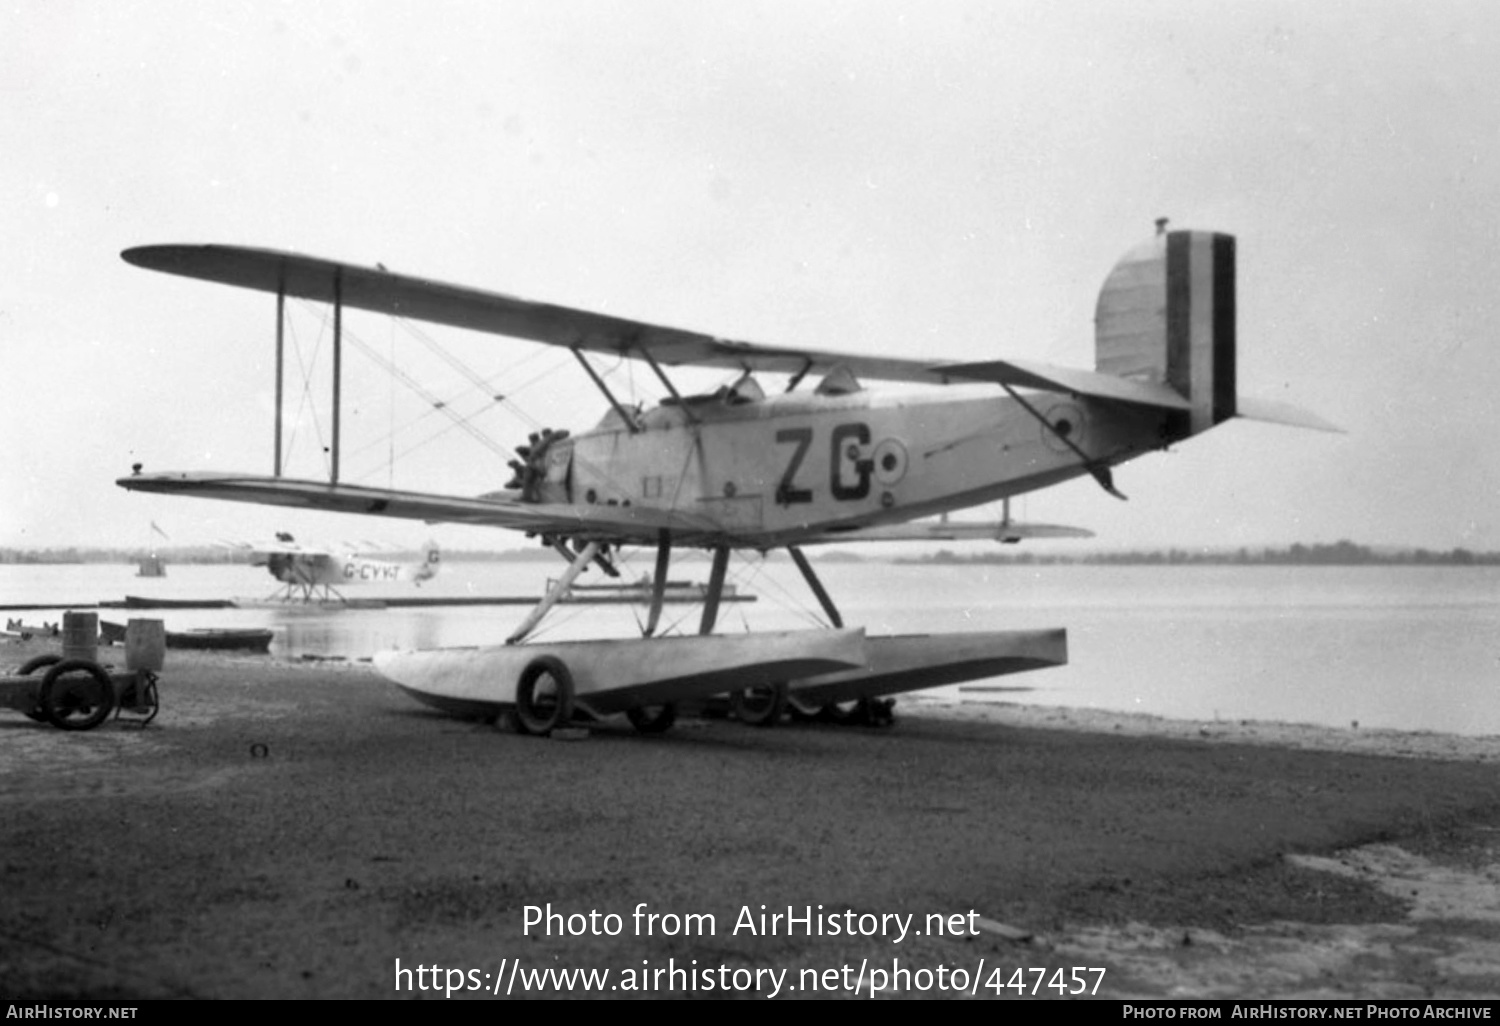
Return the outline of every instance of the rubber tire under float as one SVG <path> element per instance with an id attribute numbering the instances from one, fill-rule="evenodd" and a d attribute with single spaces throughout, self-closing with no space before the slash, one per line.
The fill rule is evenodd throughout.
<path id="1" fill-rule="evenodd" d="M 800 699 L 794 694 L 789 693 L 787 699 L 787 710 L 790 717 L 794 722 L 813 722 L 821 719 L 822 706 L 808 703 L 804 700 Z"/>
<path id="2" fill-rule="evenodd" d="M 515 707 L 517 728 L 520 733 L 542 736 L 546 735 L 571 720 L 573 700 L 573 680 L 565 664 L 554 656 L 541 656 L 526 666 L 518 680 Z M 550 678 L 555 689 L 550 699 L 545 695 L 538 695 L 537 686 L 545 678 Z"/>
<path id="3" fill-rule="evenodd" d="M 40 706 L 52 724 L 63 730 L 89 730 L 103 723 L 114 710 L 115 694 L 112 679 L 98 664 L 88 660 L 76 659 L 61 661 L 51 667 L 44 678 L 39 695 Z M 90 677 L 97 690 L 92 694 L 78 691 L 80 683 L 87 689 L 89 683 L 79 681 L 75 675 L 81 672 Z"/>
<path id="4" fill-rule="evenodd" d="M 54 665 L 62 660 L 62 655 L 54 653 L 50 653 L 33 657 L 21 666 L 18 672 L 22 676 L 28 676 L 40 668 Z M 44 723 L 49 722 L 48 718 L 39 701 L 37 705 L 23 714 L 34 721 Z"/>
<path id="5" fill-rule="evenodd" d="M 740 721 L 753 726 L 766 727 L 778 723 L 786 707 L 787 695 L 785 685 L 778 684 L 737 690 L 731 694 L 731 708 Z"/>
<path id="6" fill-rule="evenodd" d="M 635 730 L 642 734 L 655 734 L 664 733 L 672 727 L 677 717 L 677 707 L 673 702 L 657 706 L 640 706 L 627 710 L 626 715 Z"/>
<path id="7" fill-rule="evenodd" d="M 840 725 L 859 726 L 888 727 L 893 726 L 895 721 L 894 711 L 895 701 L 890 698 L 867 698 L 843 702 L 829 703 L 823 707 L 821 718 L 828 722 Z"/>

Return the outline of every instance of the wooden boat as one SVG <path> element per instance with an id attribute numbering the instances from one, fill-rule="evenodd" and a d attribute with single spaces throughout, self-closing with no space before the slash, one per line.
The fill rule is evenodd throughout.
<path id="1" fill-rule="evenodd" d="M 167 648 L 207 650 L 229 650 L 267 652 L 275 632 L 266 628 L 206 628 L 186 631 L 166 631 L 166 644 Z"/>
<path id="2" fill-rule="evenodd" d="M 184 599 L 162 599 L 137 596 L 127 594 L 122 603 L 114 602 L 100 602 L 101 608 L 154 609 L 161 608 L 192 609 L 226 609 L 234 607 L 234 603 L 228 600 Z"/>

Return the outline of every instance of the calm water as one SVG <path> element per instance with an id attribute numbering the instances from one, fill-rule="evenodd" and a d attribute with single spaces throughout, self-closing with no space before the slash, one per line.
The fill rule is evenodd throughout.
<path id="1" fill-rule="evenodd" d="M 1294 567 L 928 567 L 860 563 L 822 565 L 821 574 L 849 623 L 879 634 L 1063 626 L 1069 630 L 1070 665 L 1000 680 L 1034 690 L 994 696 L 1007 701 L 1133 711 L 1187 719 L 1255 719 L 1500 736 L 1500 568 Z M 132 616 L 160 618 L 170 630 L 223 626 L 270 626 L 276 631 L 273 653 L 363 658 L 380 649 L 497 643 L 526 612 L 524 605 L 396 610 L 99 610 L 101 618 L 122 622 Z M 131 594 L 167 598 L 264 598 L 274 587 L 264 570 L 245 566 L 171 566 L 165 579 L 137 579 L 134 566 L 0 566 L 0 603 L 91 603 Z M 736 583 L 760 601 L 723 607 L 720 631 L 812 627 L 815 604 L 790 563 L 735 563 Z M 393 585 L 348 590 L 349 597 L 538 595 L 562 562 L 447 564 L 441 576 L 417 592 Z M 631 636 L 643 611 L 635 607 L 560 606 L 541 637 Z M 669 604 L 663 620 L 683 633 L 696 630 L 698 607 Z M 708 566 L 684 561 L 674 564 L 673 578 L 704 580 Z M 61 619 L 56 608 L 3 613 L 32 623 Z M 650 568 L 647 552 L 626 569 L 630 577 Z"/>

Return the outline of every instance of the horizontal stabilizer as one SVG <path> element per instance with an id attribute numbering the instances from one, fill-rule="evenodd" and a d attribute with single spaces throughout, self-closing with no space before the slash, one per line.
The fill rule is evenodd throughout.
<path id="1" fill-rule="evenodd" d="M 1236 416 L 1251 420 L 1305 428 L 1333 433 L 1346 433 L 1343 429 L 1325 420 L 1318 415 L 1290 404 L 1269 400 L 1239 397 L 1236 403 Z"/>
<path id="2" fill-rule="evenodd" d="M 1114 375 L 1012 360 L 997 360 L 981 362 L 943 365 L 937 369 L 951 377 L 994 382 L 1005 385 L 1078 395 L 1093 398 L 1175 410 L 1191 410 L 1190 402 L 1169 385 L 1140 380 L 1121 378 Z"/>

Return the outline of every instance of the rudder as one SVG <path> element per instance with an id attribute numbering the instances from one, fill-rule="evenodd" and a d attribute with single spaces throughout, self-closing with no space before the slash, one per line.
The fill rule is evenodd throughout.
<path id="1" fill-rule="evenodd" d="M 1182 437 L 1203 431 L 1236 415 L 1236 306 L 1235 237 L 1221 233 L 1194 231 L 1162 231 L 1152 240 L 1131 250 L 1115 265 L 1101 289 L 1096 309 L 1096 369 L 1101 373 L 1170 386 L 1191 403 L 1192 410 L 1173 415 L 1181 420 L 1172 426 L 1172 434 Z"/>

